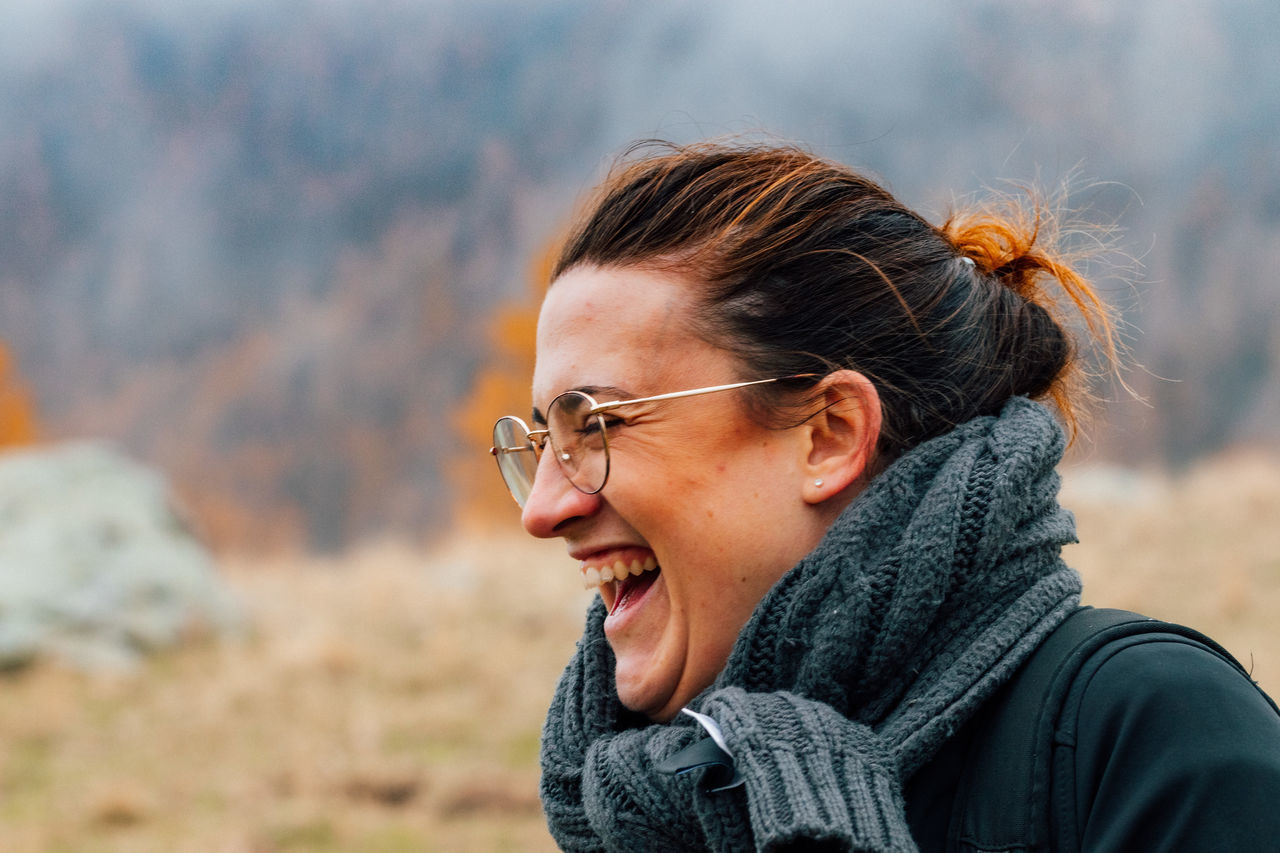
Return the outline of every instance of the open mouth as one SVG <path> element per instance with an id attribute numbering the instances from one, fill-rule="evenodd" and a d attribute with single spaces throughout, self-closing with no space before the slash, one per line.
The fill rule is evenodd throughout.
<path id="1" fill-rule="evenodd" d="M 654 568 L 642 571 L 640 575 L 629 575 L 620 580 L 614 580 L 614 600 L 609 612 L 611 616 L 625 608 L 634 601 L 639 600 L 658 578 L 661 570 L 655 563 Z"/>
<path id="2" fill-rule="evenodd" d="M 661 570 L 653 553 L 636 555 L 629 560 L 617 559 L 608 564 L 587 566 L 583 570 L 583 585 L 587 590 L 598 589 L 611 614 L 615 613 L 642 597 L 656 580 Z"/>

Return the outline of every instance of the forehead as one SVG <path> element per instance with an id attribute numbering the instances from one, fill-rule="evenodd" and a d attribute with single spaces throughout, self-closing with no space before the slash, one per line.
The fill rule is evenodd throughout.
<path id="1" fill-rule="evenodd" d="M 649 270 L 582 266 L 567 271 L 549 289 L 539 317 L 533 390 L 535 404 L 544 404 L 563 390 L 583 386 L 615 386 L 637 393 L 652 393 L 660 384 L 693 375 L 694 368 L 717 358 L 727 361 L 727 354 L 696 337 L 690 332 L 693 305 L 691 285 L 678 277 Z"/>

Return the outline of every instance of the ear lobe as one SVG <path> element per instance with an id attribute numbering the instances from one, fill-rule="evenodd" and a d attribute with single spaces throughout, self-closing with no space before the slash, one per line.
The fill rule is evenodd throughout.
<path id="1" fill-rule="evenodd" d="M 808 444 L 805 465 L 806 482 L 804 497 L 807 503 L 818 504 L 845 492 L 848 487 L 867 478 L 872 470 L 881 426 L 881 411 L 879 397 L 875 387 L 865 375 L 851 370 L 840 370 L 826 376 L 820 387 L 823 397 L 820 410 L 806 422 Z"/>

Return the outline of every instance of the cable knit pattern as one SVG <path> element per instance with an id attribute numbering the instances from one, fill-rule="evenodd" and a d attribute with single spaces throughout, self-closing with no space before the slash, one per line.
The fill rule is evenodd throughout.
<path id="1" fill-rule="evenodd" d="M 720 722 L 746 784 L 728 791 L 706 794 L 693 776 L 673 777 L 654 772 L 653 765 L 703 736 L 689 721 L 655 725 L 620 707 L 613 678 L 614 660 L 603 635 L 604 608 L 598 601 L 590 608 L 584 635 L 557 688 L 543 733 L 541 794 L 552 833 L 565 850 L 913 850 L 902 803 L 903 784 L 1077 605 L 1081 581 L 1059 558 L 1061 546 L 1075 540 L 1073 519 L 1056 501 L 1063 434 L 1051 415 L 1038 404 L 1015 397 L 998 416 L 978 418 L 907 453 L 876 478 L 840 517 L 817 548 L 787 573 L 763 599 L 741 633 L 722 674 L 694 705 Z"/>
<path id="2" fill-rule="evenodd" d="M 762 830 L 756 837 L 762 849 L 779 850 L 808 843 L 831 842 L 839 849 L 870 850 L 914 850 L 905 826 L 901 789 L 890 745 L 866 726 L 849 721 L 829 706 L 786 692 L 754 695 L 730 686 L 714 693 L 702 708 L 733 735 L 731 744 L 742 776 L 757 783 L 745 785 L 749 822 Z"/>

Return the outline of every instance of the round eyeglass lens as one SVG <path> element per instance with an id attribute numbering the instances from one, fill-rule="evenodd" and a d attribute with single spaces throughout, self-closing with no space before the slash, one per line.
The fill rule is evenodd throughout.
<path id="1" fill-rule="evenodd" d="M 552 449 L 565 475 L 578 490 L 588 494 L 599 492 L 605 484 L 610 469 L 604 415 L 589 413 L 595 403 L 590 397 L 579 392 L 567 392 L 554 399 L 548 409 L 548 426 Z"/>
<path id="2" fill-rule="evenodd" d="M 500 474 L 516 502 L 523 508 L 532 490 L 538 466 L 537 454 L 534 445 L 529 439 L 526 427 L 518 418 L 504 417 L 496 422 L 493 433 L 493 444 Z"/>

